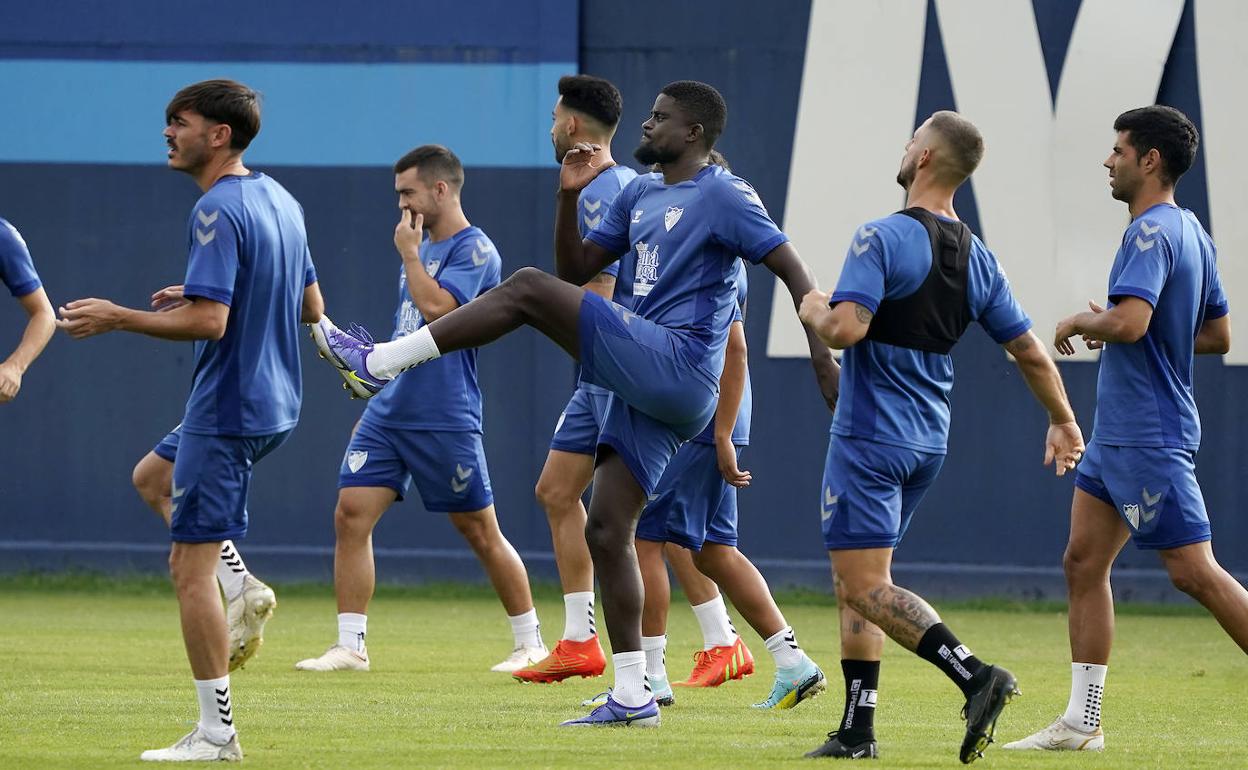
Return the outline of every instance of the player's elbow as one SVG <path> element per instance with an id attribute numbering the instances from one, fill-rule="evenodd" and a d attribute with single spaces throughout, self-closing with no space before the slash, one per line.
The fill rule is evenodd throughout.
<path id="1" fill-rule="evenodd" d="M 225 335 L 227 324 L 227 319 L 213 317 L 205 320 L 201 326 L 200 338 L 212 341 L 220 341 Z"/>

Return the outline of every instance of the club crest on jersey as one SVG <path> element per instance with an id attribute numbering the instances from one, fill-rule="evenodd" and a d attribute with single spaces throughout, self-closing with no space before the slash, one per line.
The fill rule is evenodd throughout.
<path id="1" fill-rule="evenodd" d="M 436 275 L 437 271 L 440 266 L 440 260 L 434 260 L 426 264 L 426 271 L 428 275 L 432 277 Z"/>
<path id="2" fill-rule="evenodd" d="M 650 246 L 644 242 L 639 241 L 636 245 L 637 257 L 633 291 L 634 297 L 644 297 L 648 295 L 657 280 L 659 245 Z"/>
<path id="3" fill-rule="evenodd" d="M 347 457 L 347 464 L 352 473 L 356 473 L 364 466 L 367 461 L 368 455 L 367 451 L 349 451 Z"/>
<path id="4" fill-rule="evenodd" d="M 634 211 L 631 222 L 634 223 L 639 223 L 644 212 L 643 210 L 639 209 Z"/>
<path id="5" fill-rule="evenodd" d="M 666 230 L 670 232 L 673 227 L 677 224 L 683 214 L 683 208 L 673 206 L 669 206 L 665 212 L 664 219 L 664 223 Z"/>

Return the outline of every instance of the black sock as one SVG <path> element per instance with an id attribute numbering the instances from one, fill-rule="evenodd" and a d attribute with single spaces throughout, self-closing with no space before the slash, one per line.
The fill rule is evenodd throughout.
<path id="1" fill-rule="evenodd" d="M 876 705 L 880 666 L 880 661 L 842 660 L 841 665 L 844 677 L 846 694 L 844 711 L 838 732 L 841 743 L 850 746 L 856 745 L 874 739 L 873 725 Z"/>
<path id="2" fill-rule="evenodd" d="M 958 686 L 967 697 L 981 684 L 975 676 L 987 667 L 973 655 L 970 650 L 960 643 L 944 623 L 938 623 L 927 630 L 919 642 L 916 652 L 919 656 L 936 666 Z"/>

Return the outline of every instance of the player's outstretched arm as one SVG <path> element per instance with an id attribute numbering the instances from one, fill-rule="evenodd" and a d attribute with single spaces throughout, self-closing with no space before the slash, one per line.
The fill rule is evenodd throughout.
<path id="1" fill-rule="evenodd" d="M 1196 354 L 1204 354 L 1223 355 L 1230 352 L 1231 336 L 1231 328 L 1228 314 L 1215 319 L 1206 319 L 1199 329 L 1196 337 L 1194 350 Z"/>
<path id="2" fill-rule="evenodd" d="M 560 172 L 560 186 L 557 198 L 554 241 L 556 272 L 559 278 L 579 286 L 589 282 L 618 257 L 590 240 L 582 239 L 577 223 L 577 205 L 580 191 L 610 165 L 601 164 L 600 146 L 579 142 L 564 157 Z"/>
<path id="3" fill-rule="evenodd" d="M 713 421 L 713 432 L 719 469 L 725 481 L 735 487 L 742 488 L 748 486 L 753 477 L 749 471 L 738 469 L 736 449 L 733 443 L 733 434 L 743 398 L 748 369 L 748 351 L 743 322 L 735 321 L 730 325 L 728 341 L 726 346 L 724 368 L 720 378 L 720 395 Z"/>
<path id="4" fill-rule="evenodd" d="M 72 301 L 59 308 L 60 319 L 55 324 L 77 340 L 113 331 L 128 331 L 174 341 L 219 340 L 224 336 L 229 314 L 229 305 L 197 296 L 187 303 L 166 311 L 152 312 L 123 307 L 104 299 L 89 298 Z"/>
<path id="5" fill-rule="evenodd" d="M 773 249 L 762 261 L 788 288 L 795 309 L 800 310 L 803 298 L 811 291 L 818 289 L 813 272 L 801 258 L 791 243 L 785 242 Z M 839 390 L 839 378 L 840 368 L 833 357 L 831 351 L 810 327 L 804 325 L 813 367 L 819 387 L 829 409 L 834 411 Z"/>
<path id="6" fill-rule="evenodd" d="M 1082 434 L 1077 424 L 1057 367 L 1036 335 L 1029 330 L 1002 345 L 1011 355 L 1033 394 L 1048 413 L 1050 425 L 1046 437 L 1044 464 L 1055 463 L 1056 475 L 1061 476 L 1073 468 L 1082 457 L 1085 448 Z"/>
<path id="7" fill-rule="evenodd" d="M 28 367 L 41 353 L 55 330 L 55 315 L 44 289 L 40 287 L 18 299 L 28 316 L 28 321 L 18 346 L 0 365 L 0 403 L 13 400 L 20 390 L 22 378 Z"/>

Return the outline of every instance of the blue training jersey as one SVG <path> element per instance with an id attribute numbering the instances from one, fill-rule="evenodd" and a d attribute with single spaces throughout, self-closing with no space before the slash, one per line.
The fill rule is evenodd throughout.
<path id="1" fill-rule="evenodd" d="M 1102 443 L 1120 446 L 1177 448 L 1194 451 L 1200 447 L 1201 427 L 1193 392 L 1194 339 L 1204 321 L 1223 317 L 1230 311 L 1216 266 L 1216 249 L 1193 212 L 1162 203 L 1143 212 L 1127 228 L 1110 272 L 1108 294 L 1110 307 L 1125 297 L 1138 297 L 1153 306 L 1153 314 L 1145 336 L 1133 344 L 1107 344 L 1101 356 L 1093 437 Z"/>
<path id="2" fill-rule="evenodd" d="M 742 397 L 732 433 L 732 441 L 734 445 L 745 446 L 749 444 L 750 426 L 752 411 L 752 386 L 747 366 Z M 736 300 L 737 306 L 731 321 L 744 323 L 744 316 L 747 303 L 748 287 L 747 273 L 744 263 L 738 261 L 736 274 L 737 290 Z M 715 419 L 713 418 L 702 432 L 691 441 L 707 444 L 715 444 Z"/>
<path id="3" fill-rule="evenodd" d="M 933 453 L 946 452 L 950 417 L 950 396 L 954 376 L 952 356 L 862 339 L 844 351 L 838 400 L 831 429 L 834 434 Z M 929 233 L 919 221 L 898 213 L 865 224 L 854 234 L 831 304 L 850 300 L 876 313 L 882 300 L 903 298 L 917 291 L 929 275 L 933 257 Z M 1011 293 L 1009 282 L 996 259 L 978 237 L 973 236 L 968 261 L 967 302 L 971 316 L 1000 345 L 1030 330 L 1031 322 Z"/>
<path id="4" fill-rule="evenodd" d="M 189 259 L 183 288 L 186 296 L 221 302 L 230 308 L 226 330 L 222 339 L 196 341 L 193 383 L 182 424 L 185 432 L 208 435 L 247 436 L 271 435 L 295 427 L 301 407 L 300 328 L 304 288 L 317 280 L 307 242 L 302 207 L 282 186 L 262 173 L 254 172 L 246 176 L 223 176 L 195 204 L 188 222 Z"/>
<path id="5" fill-rule="evenodd" d="M 604 220 L 586 237 L 621 258 L 616 294 L 617 301 L 638 315 L 678 333 L 680 352 L 702 377 L 704 384 L 717 392 L 727 334 L 736 304 L 737 287 L 734 279 L 738 256 L 756 264 L 788 239 L 773 222 L 755 191 L 746 181 L 717 166 L 707 166 L 692 179 L 673 185 L 665 184 L 661 173 L 639 175 L 617 196 Z"/>
<path id="6" fill-rule="evenodd" d="M 637 176 L 637 172 L 628 166 L 617 164 L 605 170 L 589 183 L 578 195 L 578 225 L 580 234 L 583 239 L 600 224 L 614 200 L 622 189 Z M 618 275 L 618 262 L 614 262 L 601 271 L 614 277 Z"/>
<path id="7" fill-rule="evenodd" d="M 16 228 L 4 219 L 0 217 L 0 278 L 13 297 L 23 297 L 38 289 L 42 285 L 25 242 Z"/>
<path id="8" fill-rule="evenodd" d="M 477 349 L 471 348 L 452 352 L 402 373 L 380 393 L 369 400 L 363 417 L 371 422 L 393 429 L 453 431 L 482 431 L 481 395 L 477 375 Z M 481 229 L 470 225 L 449 238 L 435 243 L 426 236 L 420 247 L 420 260 L 426 271 L 462 306 L 500 283 L 501 259 L 494 245 Z M 401 268 L 399 280 L 399 304 L 395 314 L 394 340 L 410 334 L 427 324 L 408 289 L 406 272 Z"/>

